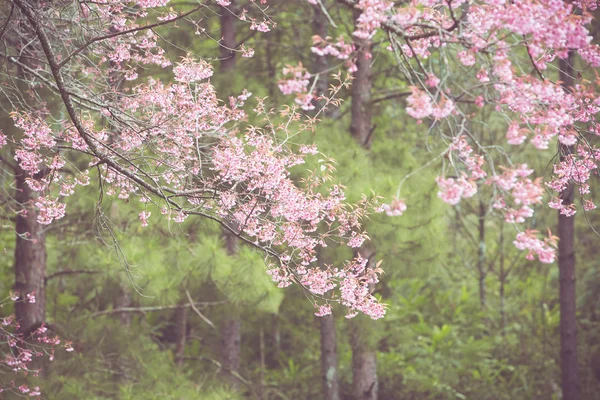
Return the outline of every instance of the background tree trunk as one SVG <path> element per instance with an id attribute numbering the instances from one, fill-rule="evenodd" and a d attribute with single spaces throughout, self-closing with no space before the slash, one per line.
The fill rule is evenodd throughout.
<path id="1" fill-rule="evenodd" d="M 235 9 L 235 0 L 231 0 L 231 5 L 227 7 L 221 7 L 220 10 L 221 15 L 220 19 L 221 27 L 220 58 L 220 71 L 225 72 L 230 71 L 236 67 L 236 53 L 233 51 L 236 47 L 236 39 L 235 22 L 237 18 L 233 13 Z"/>
<path id="2" fill-rule="evenodd" d="M 479 276 L 479 290 L 480 304 L 483 309 L 486 305 L 486 281 L 487 271 L 485 263 L 486 254 L 485 231 L 486 207 L 481 197 L 479 202 L 478 241 L 479 239 L 478 248 L 478 258 L 477 265 Z"/>
<path id="3" fill-rule="evenodd" d="M 575 252 L 574 248 L 575 238 L 575 217 L 568 217 L 559 213 L 558 218 L 558 234 L 559 240 L 558 251 L 559 255 L 558 264 L 559 268 L 560 306 L 561 379 L 562 383 L 563 400 L 579 400 L 579 387 L 577 353 L 576 287 L 575 276 Z M 574 83 L 573 54 L 570 50 L 568 57 L 564 60 L 559 60 L 559 77 L 565 90 L 569 92 Z M 565 206 L 573 205 L 574 193 L 573 184 L 569 184 L 566 190 L 562 192 L 560 196 Z M 559 149 L 561 161 L 575 150 L 572 146 L 567 146 L 560 144 Z"/>
<path id="4" fill-rule="evenodd" d="M 180 368 L 183 366 L 187 336 L 187 325 L 188 307 L 180 307 L 176 309 L 175 316 L 175 359 L 176 365 Z"/>
<path id="5" fill-rule="evenodd" d="M 117 309 L 122 308 L 127 308 L 132 306 L 132 301 L 129 286 L 126 284 L 130 282 L 128 280 L 127 283 L 120 283 L 118 290 L 118 294 L 115 299 L 115 303 L 114 307 Z M 125 328 L 131 326 L 133 314 L 128 312 L 122 312 L 117 314 L 120 322 Z"/>
<path id="6" fill-rule="evenodd" d="M 352 95 L 350 133 L 359 144 L 366 149 L 370 148 L 372 130 L 371 126 L 372 118 L 371 104 L 372 74 L 370 55 L 371 41 L 366 39 L 354 38 L 355 45 L 357 50 L 356 67 L 357 67 L 352 84 Z M 362 329 L 359 320 L 364 316 L 360 316 L 351 321 L 351 336 L 353 383 L 353 392 L 356 400 L 376 400 L 378 395 L 378 384 L 376 364 L 376 348 L 368 333 L 369 329 Z M 374 254 L 374 249 L 361 249 L 360 253 L 365 257 L 371 259 Z M 360 15 L 360 10 L 354 9 L 353 14 L 355 22 Z"/>
<path id="7" fill-rule="evenodd" d="M 321 347 L 321 356 L 323 387 L 323 396 L 324 400 L 340 400 L 339 385 L 338 361 L 336 335 L 335 319 L 333 315 L 328 315 L 323 317 L 319 317 L 320 323 Z"/>
<path id="8" fill-rule="evenodd" d="M 356 63 L 357 70 L 354 74 L 354 79 L 352 83 L 352 89 L 351 120 L 350 131 L 352 135 L 360 144 L 366 148 L 370 147 L 372 131 L 371 123 L 372 117 L 371 103 L 372 73 L 370 54 L 371 46 L 371 41 L 366 39 L 355 38 L 354 42 L 357 50 Z M 355 21 L 360 15 L 360 10 L 353 10 Z"/>
<path id="9" fill-rule="evenodd" d="M 233 314 L 236 316 L 229 316 L 224 319 L 220 326 L 221 342 L 221 362 L 225 369 L 223 373 L 227 381 L 235 388 L 239 388 L 239 380 L 232 375 L 229 371 L 233 371 L 238 372 L 240 364 L 241 352 L 241 320 L 237 314 Z M 224 230 L 225 245 L 229 255 L 235 255 L 237 252 L 237 238 L 230 232 Z"/>
<path id="10" fill-rule="evenodd" d="M 222 322 L 220 330 L 221 336 L 221 363 L 226 370 L 223 370 L 223 374 L 228 382 L 236 389 L 239 385 L 239 380 L 228 371 L 233 371 L 238 372 L 240 364 L 241 340 L 241 322 L 239 318 L 227 318 Z"/>
<path id="11" fill-rule="evenodd" d="M 20 322 L 19 332 L 27 337 L 45 321 L 45 286 L 44 281 L 46 273 L 46 262 L 47 258 L 45 244 L 45 235 L 43 231 L 43 226 L 37 222 L 37 211 L 34 204 L 35 200 L 38 196 L 37 192 L 33 192 L 26 183 L 26 173 L 17 166 L 16 173 L 16 188 L 15 199 L 27 212 L 18 214 L 16 218 L 15 273 L 15 290 L 19 293 L 21 301 L 17 302 L 15 306 L 16 319 Z M 25 296 L 32 293 L 35 297 L 35 303 L 30 303 Z"/>
<path id="12" fill-rule="evenodd" d="M 376 400 L 378 397 L 378 385 L 376 359 L 376 351 L 370 346 L 367 338 L 363 337 L 364 332 L 361 332 L 359 325 L 360 323 L 358 319 L 352 321 L 351 343 L 352 351 L 352 360 L 353 382 L 352 388 L 355 400 Z"/>

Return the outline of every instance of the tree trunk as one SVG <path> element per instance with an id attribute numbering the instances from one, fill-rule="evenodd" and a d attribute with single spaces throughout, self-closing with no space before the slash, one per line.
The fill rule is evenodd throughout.
<path id="1" fill-rule="evenodd" d="M 272 348 L 273 356 L 273 360 L 276 361 L 279 359 L 281 352 L 281 336 L 279 319 L 279 315 L 272 315 L 272 336 L 273 344 Z"/>
<path id="2" fill-rule="evenodd" d="M 335 320 L 332 314 L 319 318 L 320 322 L 321 346 L 321 357 L 323 384 L 323 396 L 324 400 L 340 400 L 338 370 L 338 363 Z"/>
<path id="3" fill-rule="evenodd" d="M 357 68 L 354 74 L 354 79 L 352 85 L 352 90 L 351 119 L 350 131 L 352 135 L 363 147 L 369 148 L 370 146 L 372 131 L 371 122 L 372 118 L 371 103 L 372 75 L 370 51 L 371 49 L 371 41 L 367 39 L 354 38 L 354 42 L 357 50 L 356 63 Z M 353 10 L 355 21 L 360 15 L 360 10 Z"/>
<path id="4" fill-rule="evenodd" d="M 574 217 L 568 217 L 558 213 L 558 234 L 559 240 L 558 251 L 559 257 L 558 261 L 559 271 L 560 301 L 560 335 L 561 375 L 563 400 L 579 400 L 579 389 L 577 355 L 577 331 L 576 308 L 575 259 L 575 253 L 574 249 L 575 235 Z M 559 61 L 559 77 L 565 90 L 569 92 L 574 83 L 573 74 L 573 53 L 569 52 L 567 59 Z M 566 207 L 573 205 L 574 193 L 574 188 L 572 183 L 559 195 Z M 573 146 L 567 146 L 560 144 L 559 149 L 561 161 L 574 152 Z"/>
<path id="5" fill-rule="evenodd" d="M 359 144 L 366 149 L 370 148 L 372 131 L 371 122 L 372 118 L 371 103 L 372 78 L 371 61 L 371 41 L 367 39 L 354 38 L 357 53 L 356 60 L 356 69 L 352 86 L 351 122 L 350 133 Z M 367 333 L 369 329 L 361 329 L 357 316 L 351 323 L 351 337 L 353 380 L 353 392 L 356 400 L 376 400 L 378 395 L 378 385 L 376 365 L 376 353 L 375 348 Z M 367 252 L 371 254 L 363 254 L 363 257 L 372 258 L 374 251 L 363 249 L 360 253 Z M 353 15 L 355 22 L 360 15 L 360 10 L 353 9 Z"/>
<path id="6" fill-rule="evenodd" d="M 499 292 L 500 310 L 501 328 L 502 336 L 505 336 L 506 327 L 505 304 L 505 286 L 507 275 L 505 271 L 504 239 L 503 227 L 502 225 L 500 233 L 500 258 L 499 277 L 500 285 Z"/>
<path id="7" fill-rule="evenodd" d="M 353 321 L 353 327 L 351 335 L 352 359 L 353 381 L 352 387 L 355 400 L 377 400 L 378 396 L 378 385 L 376 361 L 376 352 L 368 345 L 368 341 L 359 333 L 358 320 Z"/>
<path id="8" fill-rule="evenodd" d="M 329 93 L 329 74 L 326 72 L 329 67 L 327 57 L 314 54 L 313 57 L 313 64 L 315 73 L 318 74 L 316 78 L 315 91 L 317 97 L 326 97 Z M 329 23 L 326 16 L 319 5 L 314 5 L 313 9 L 314 13 L 313 20 L 313 34 L 324 39 L 328 36 L 328 31 Z M 322 100 L 318 101 L 315 101 L 315 109 L 313 113 L 314 115 L 326 105 L 326 101 Z M 329 106 L 324 112 L 324 116 L 332 117 L 336 110 Z"/>
<path id="9" fill-rule="evenodd" d="M 220 58 L 220 71 L 225 72 L 230 71 L 236 67 L 236 55 L 235 51 L 236 47 L 235 22 L 237 18 L 233 13 L 235 8 L 235 1 L 232 0 L 230 6 L 220 8 L 221 15 L 220 19 L 221 27 Z"/>
<path id="10" fill-rule="evenodd" d="M 176 309 L 175 316 L 175 360 L 176 364 L 180 369 L 183 365 L 185 352 L 185 348 L 187 336 L 187 323 L 188 307 L 180 307 Z"/>
<path id="11" fill-rule="evenodd" d="M 266 362 L 265 351 L 265 345 L 264 330 L 262 325 L 259 330 L 259 341 L 260 363 L 259 383 L 258 394 L 260 399 L 264 398 L 266 382 L 265 381 Z"/>
<path id="12" fill-rule="evenodd" d="M 114 306 L 116 309 L 123 308 L 127 308 L 132 306 L 132 301 L 131 296 L 129 290 L 129 286 L 121 282 L 118 289 L 118 294 L 114 300 L 115 304 Z M 123 312 L 117 314 L 120 322 L 124 327 L 129 327 L 132 322 L 133 313 Z"/>
<path id="13" fill-rule="evenodd" d="M 239 380 L 232 375 L 229 371 L 233 371 L 238 372 L 240 364 L 241 352 L 241 321 L 239 316 L 228 316 L 222 323 L 220 328 L 221 340 L 221 362 L 224 368 L 223 374 L 232 387 L 239 388 Z M 224 230 L 224 234 L 226 249 L 229 255 L 235 255 L 237 252 L 237 238 L 230 232 Z M 233 228 L 237 229 L 234 223 Z"/>
<path id="14" fill-rule="evenodd" d="M 238 319 L 228 318 L 222 322 L 220 331 L 221 333 L 221 362 L 224 368 L 223 374 L 227 381 L 235 388 L 239 387 L 239 382 L 237 378 L 230 373 L 230 371 L 238 372 L 240 364 L 241 338 L 241 321 Z"/>
<path id="15" fill-rule="evenodd" d="M 485 282 L 487 273 L 485 263 L 486 244 L 485 243 L 485 224 L 486 210 L 485 205 L 482 199 L 480 199 L 479 204 L 479 224 L 478 228 L 479 232 L 479 236 L 478 259 L 477 266 L 479 274 L 479 290 L 480 304 L 483 309 L 486 305 L 486 284 Z"/>
<path id="16" fill-rule="evenodd" d="M 15 313 L 20 325 L 19 332 L 26 337 L 36 330 L 45 320 L 45 288 L 44 281 L 46 273 L 46 261 L 45 236 L 42 225 L 37 222 L 37 211 L 34 204 L 38 194 L 30 189 L 26 182 L 26 173 L 17 167 L 15 179 L 16 183 L 15 200 L 27 211 L 18 214 L 16 218 L 15 273 L 15 290 L 19 293 L 20 299 L 15 306 Z M 30 302 L 27 298 L 27 294 L 33 294 L 36 302 Z"/>
<path id="17" fill-rule="evenodd" d="M 340 400 L 337 346 L 336 335 L 335 319 L 332 314 L 319 318 L 320 324 L 321 350 L 321 359 L 323 386 L 323 396 L 324 400 Z M 318 96 L 327 96 L 329 84 L 328 79 L 328 74 L 323 72 L 327 70 L 329 66 L 326 57 L 319 56 L 314 54 L 314 68 L 318 74 L 318 80 L 315 85 L 315 90 Z M 326 16 L 318 4 L 313 7 L 314 12 L 313 25 L 313 34 L 319 36 L 324 39 L 328 36 L 328 21 Z M 321 109 L 325 105 L 325 101 L 317 101 L 316 106 L 317 111 Z M 332 110 L 328 109 L 324 111 L 326 116 L 331 116 Z"/>

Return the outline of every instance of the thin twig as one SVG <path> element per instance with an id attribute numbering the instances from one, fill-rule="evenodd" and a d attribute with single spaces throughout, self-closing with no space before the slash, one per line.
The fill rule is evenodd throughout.
<path id="1" fill-rule="evenodd" d="M 201 302 L 193 304 L 192 303 L 188 304 L 169 305 L 163 306 L 156 306 L 134 307 L 125 307 L 107 310 L 100 311 L 92 314 L 92 318 L 102 315 L 124 313 L 140 313 L 170 310 L 185 307 L 193 307 L 196 311 L 198 306 L 205 307 L 224 304 L 228 302 L 224 301 L 218 301 L 216 302 Z"/>
<path id="2" fill-rule="evenodd" d="M 210 326 L 214 329 L 216 329 L 215 325 L 205 316 L 198 310 L 194 304 L 194 303 L 188 290 L 186 288 L 185 292 L 187 297 L 189 301 L 189 304 L 194 311 L 202 319 Z"/>

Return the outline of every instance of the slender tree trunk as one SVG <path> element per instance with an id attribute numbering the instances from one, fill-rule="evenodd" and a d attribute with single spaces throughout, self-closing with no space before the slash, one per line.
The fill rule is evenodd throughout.
<path id="1" fill-rule="evenodd" d="M 239 380 L 226 370 L 238 372 L 240 364 L 241 354 L 241 320 L 238 315 L 233 314 L 225 318 L 221 324 L 220 330 L 221 338 L 221 364 L 227 369 L 222 372 L 233 388 L 239 388 Z M 229 255 L 235 255 L 237 252 L 237 238 L 228 231 L 224 231 L 226 249 Z"/>
<path id="2" fill-rule="evenodd" d="M 19 332 L 26 337 L 32 333 L 45 321 L 46 315 L 45 281 L 47 258 L 43 226 L 37 222 L 38 213 L 34 203 L 39 196 L 39 192 L 33 192 L 25 181 L 29 174 L 16 165 L 14 169 L 16 190 L 14 198 L 23 211 L 17 214 L 15 228 L 16 233 L 15 254 L 15 291 L 19 293 L 21 301 L 17 302 L 15 306 L 15 316 L 19 323 Z M 23 64 L 32 69 L 38 68 L 37 60 L 41 50 L 38 45 L 32 28 L 26 36 L 15 38 L 6 38 L 10 41 L 15 40 L 17 47 L 22 49 L 19 59 Z M 23 96 L 22 100 L 26 103 L 30 101 L 30 91 L 26 83 L 29 75 L 20 67 L 15 70 L 18 80 L 17 84 Z M 35 303 L 30 302 L 26 296 L 33 293 L 35 297 Z M 40 166 L 44 170 L 45 166 Z M 37 368 L 37 364 L 32 367 Z"/>
<path id="3" fill-rule="evenodd" d="M 329 67 L 327 57 L 321 56 L 314 54 L 313 57 L 314 72 L 318 74 L 315 88 L 316 96 L 321 97 L 321 96 L 325 97 L 329 95 L 329 74 L 326 72 Z M 313 19 L 313 34 L 325 39 L 328 35 L 328 31 L 329 23 L 319 4 L 313 7 L 314 14 Z M 328 117 L 333 117 L 338 110 L 333 107 L 329 106 L 324 112 L 324 115 Z M 327 104 L 325 100 L 315 101 L 315 107 L 314 114 Z"/>
<path id="4" fill-rule="evenodd" d="M 259 341 L 260 363 L 259 385 L 258 392 L 259 398 L 262 399 L 264 398 L 265 388 L 265 374 L 266 366 L 265 347 L 264 330 L 262 325 L 259 330 Z"/>
<path id="5" fill-rule="evenodd" d="M 371 92 L 372 88 L 371 49 L 371 41 L 366 39 L 354 38 L 355 45 L 357 50 L 356 63 L 356 69 L 352 86 L 351 122 L 350 133 L 359 144 L 366 149 L 370 148 L 372 131 Z M 372 339 L 368 337 L 368 329 L 361 328 L 358 317 L 351 321 L 351 338 L 353 381 L 353 392 L 356 400 L 376 400 L 378 395 L 378 384 L 376 362 L 376 348 Z M 361 249 L 362 256 L 371 259 L 374 254 L 374 249 Z M 360 15 L 360 10 L 354 9 L 353 14 L 355 21 Z"/>
<path id="6" fill-rule="evenodd" d="M 235 0 L 232 0 L 230 6 L 220 8 L 221 15 L 220 19 L 221 27 L 220 58 L 220 71 L 225 72 L 230 71 L 236 67 L 236 55 L 235 51 L 236 45 L 236 39 L 235 22 L 237 18 L 234 14 L 235 6 Z"/>
<path id="7" fill-rule="evenodd" d="M 370 55 L 371 47 L 371 41 L 366 39 L 354 38 L 355 45 L 357 50 L 356 63 L 357 70 L 354 74 L 354 79 L 352 87 L 351 121 L 350 130 L 351 134 L 360 144 L 366 148 L 370 147 L 372 131 L 371 122 L 372 118 L 371 103 L 372 76 L 371 59 Z M 355 21 L 360 15 L 360 10 L 353 10 Z"/>
<path id="8" fill-rule="evenodd" d="M 20 299 L 15 306 L 15 313 L 20 325 L 19 332 L 26 337 L 36 330 L 45 320 L 45 287 L 44 280 L 46 273 L 46 261 L 45 236 L 42 225 L 37 222 L 37 211 L 34 204 L 38 194 L 30 189 L 26 182 L 26 173 L 17 166 L 16 177 L 16 187 L 15 200 L 27 211 L 17 214 L 16 221 L 15 272 L 15 290 L 20 294 Z M 33 294 L 36 302 L 31 302 L 26 298 L 27 294 Z"/>
<path id="9" fill-rule="evenodd" d="M 499 290 L 501 329 L 502 336 L 504 336 L 506 327 L 505 306 L 505 284 L 507 275 L 505 271 L 504 241 L 503 227 L 501 227 L 500 237 L 500 241 L 499 246 L 500 246 L 499 275 L 500 286 Z"/>
<path id="10" fill-rule="evenodd" d="M 273 350 L 272 348 L 273 356 L 273 360 L 276 361 L 278 360 L 281 352 L 281 336 L 279 319 L 279 315 L 272 315 L 272 328 Z"/>
<path id="11" fill-rule="evenodd" d="M 320 317 L 321 351 L 321 359 L 323 383 L 323 396 L 324 400 L 340 400 L 339 385 L 338 360 L 336 337 L 335 319 L 332 314 L 324 317 Z"/>
<path id="12" fill-rule="evenodd" d="M 323 400 L 340 400 L 337 346 L 336 335 L 335 318 L 331 315 L 322 317 L 319 317 L 320 325 L 322 378 L 323 382 Z M 328 74 L 323 72 L 327 70 L 329 66 L 326 57 L 319 56 L 314 54 L 314 70 L 319 73 L 318 80 L 315 85 L 315 90 L 318 96 L 327 96 L 329 87 Z M 313 34 L 319 36 L 324 39 L 328 36 L 328 29 L 329 23 L 326 16 L 318 4 L 313 7 L 314 12 L 313 23 Z M 315 106 L 317 111 L 325 105 L 325 101 L 317 101 Z M 327 108 L 325 115 L 330 117 L 333 110 Z"/>
<path id="13" fill-rule="evenodd" d="M 354 320 L 351 334 L 352 359 L 353 381 L 352 387 L 355 400 L 377 400 L 378 396 L 378 381 L 377 376 L 376 353 L 374 349 L 369 345 L 369 341 L 363 337 L 364 333 L 360 329 L 358 320 Z"/>
<path id="14" fill-rule="evenodd" d="M 221 363 L 226 370 L 223 370 L 223 374 L 232 386 L 236 388 L 239 386 L 239 380 L 228 371 L 233 371 L 238 372 L 240 364 L 241 340 L 241 322 L 239 318 L 227 318 L 222 322 L 220 330 L 221 336 Z"/>
<path id="15" fill-rule="evenodd" d="M 176 309 L 175 316 L 175 359 L 176 365 L 180 368 L 183 366 L 187 336 L 187 327 L 188 307 L 180 307 Z"/>
<path id="16" fill-rule="evenodd" d="M 129 287 L 124 283 L 120 283 L 118 290 L 118 294 L 114 300 L 115 303 L 114 307 L 118 309 L 119 308 L 126 308 L 132 306 L 132 301 L 130 292 Z M 120 322 L 124 327 L 128 327 L 131 325 L 133 316 L 132 313 L 124 312 L 118 314 L 118 318 Z"/>
<path id="17" fill-rule="evenodd" d="M 558 248 L 559 258 L 558 262 L 559 270 L 560 304 L 561 379 L 562 383 L 563 400 L 579 400 L 579 388 L 577 354 L 576 290 L 575 273 L 575 252 L 574 248 L 575 234 L 574 217 L 567 217 L 558 213 L 558 231 L 559 243 Z M 573 53 L 569 52 L 567 59 L 559 61 L 559 78 L 562 82 L 565 90 L 569 92 L 574 83 Z M 560 196 L 565 206 L 573 205 L 574 193 L 574 188 L 571 182 L 567 188 Z M 573 146 L 567 146 L 560 144 L 559 149 L 561 161 L 574 152 Z"/>
<path id="18" fill-rule="evenodd" d="M 378 383 L 376 358 L 377 340 L 377 333 L 373 325 L 372 321 L 367 319 L 366 315 L 359 315 L 350 321 L 350 343 L 352 351 L 353 390 L 354 400 L 376 400 L 378 397 Z M 359 249 L 355 255 L 368 259 L 368 264 L 372 264 L 375 258 L 375 250 L 372 244 L 368 242 Z"/>
<path id="19" fill-rule="evenodd" d="M 479 224 L 478 228 L 479 232 L 479 236 L 478 259 L 477 266 L 479 274 L 479 290 L 480 304 L 483 309 L 486 305 L 486 284 L 485 282 L 487 273 L 485 263 L 486 246 L 485 241 L 485 226 L 486 208 L 484 203 L 482 199 L 480 199 L 479 204 Z"/>

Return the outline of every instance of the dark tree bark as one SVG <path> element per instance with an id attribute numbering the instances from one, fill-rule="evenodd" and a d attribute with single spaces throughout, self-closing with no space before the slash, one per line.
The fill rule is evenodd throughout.
<path id="1" fill-rule="evenodd" d="M 360 328 L 356 325 L 360 324 L 356 319 L 353 323 L 351 335 L 352 359 L 353 381 L 352 387 L 355 400 L 377 400 L 378 396 L 378 386 L 376 356 L 376 351 L 367 343 L 370 341 L 363 337 L 364 333 L 360 332 Z"/>
<path id="2" fill-rule="evenodd" d="M 323 396 L 324 400 L 340 400 L 339 385 L 338 360 L 336 338 L 336 333 L 335 320 L 332 314 L 324 317 L 320 317 L 321 351 L 321 358 L 323 385 Z"/>
<path id="3" fill-rule="evenodd" d="M 335 320 L 332 314 L 324 317 L 320 317 L 321 357 L 323 388 L 323 396 L 324 400 L 340 400 L 338 362 Z M 326 57 L 319 56 L 315 54 L 313 60 L 314 66 L 314 70 L 319 73 L 318 80 L 315 85 L 315 90 L 318 96 L 327 96 L 329 87 L 328 74 L 323 72 L 327 70 L 329 66 Z M 318 4 L 313 7 L 314 12 L 313 23 L 313 34 L 325 39 L 328 35 L 328 31 L 329 23 L 326 16 Z M 325 105 L 325 101 L 317 101 L 315 105 L 317 112 Z M 325 112 L 325 116 L 331 117 L 332 110 L 328 108 Z"/>
<path id="4" fill-rule="evenodd" d="M 176 309 L 175 316 L 175 359 L 176 365 L 180 368 L 183 366 L 187 336 L 187 325 L 188 307 L 180 307 Z"/>
<path id="5" fill-rule="evenodd" d="M 265 381 L 266 361 L 266 357 L 264 331 L 262 325 L 259 330 L 259 343 L 260 363 L 259 386 L 258 390 L 259 398 L 262 399 L 264 398 L 266 382 Z"/>
<path id="6" fill-rule="evenodd" d="M 228 371 L 238 372 L 240 364 L 241 352 L 241 321 L 239 316 L 228 316 L 222 323 L 220 327 L 221 343 L 221 362 L 224 368 L 223 374 L 227 381 L 235 388 L 239 388 L 239 380 Z M 230 231 L 224 231 L 225 245 L 229 255 L 235 255 L 237 252 L 237 239 Z"/>
<path id="7" fill-rule="evenodd" d="M 350 321 L 350 343 L 352 351 L 353 392 L 355 400 L 376 400 L 378 397 L 378 384 L 376 354 L 377 345 L 376 332 L 372 321 L 364 315 L 359 315 Z M 367 242 L 355 254 L 368 259 L 368 263 L 371 264 L 375 261 L 375 249 L 371 243 Z"/>
<path id="8" fill-rule="evenodd" d="M 114 301 L 114 305 L 115 309 L 127 308 L 132 306 L 132 301 L 130 292 L 128 287 L 125 283 L 121 283 L 118 289 L 118 293 Z M 129 327 L 132 322 L 133 313 L 119 313 L 118 318 L 120 322 L 124 327 Z"/>
<path id="9" fill-rule="evenodd" d="M 232 386 L 236 388 L 239 386 L 239 382 L 237 378 L 228 371 L 238 372 L 240 364 L 241 338 L 241 322 L 239 319 L 227 318 L 222 322 L 220 330 L 221 338 L 221 362 L 224 367 L 223 374 L 226 379 Z"/>
<path id="10" fill-rule="evenodd" d="M 372 128 L 371 124 L 372 120 L 371 100 L 372 76 L 371 60 L 370 59 L 371 41 L 366 39 L 354 38 L 354 42 L 357 50 L 356 63 L 357 70 L 354 74 L 354 79 L 352 83 L 352 89 L 351 120 L 350 131 L 352 135 L 363 147 L 368 148 L 370 147 L 372 132 Z M 355 21 L 360 15 L 360 10 L 353 10 Z"/>
<path id="11" fill-rule="evenodd" d="M 500 254 L 499 279 L 500 283 L 499 292 L 500 310 L 501 326 L 502 336 L 505 336 L 506 326 L 505 303 L 505 288 L 507 273 L 505 270 L 504 240 L 503 226 L 501 226 L 499 247 L 500 245 Z"/>
<path id="12" fill-rule="evenodd" d="M 579 388 L 577 354 L 576 290 L 575 273 L 575 252 L 574 248 L 575 238 L 575 217 L 567 217 L 558 213 L 558 235 L 559 239 L 558 250 L 559 257 L 558 261 L 559 271 L 560 301 L 560 334 L 561 376 L 563 400 L 579 400 Z M 571 51 L 566 59 L 559 61 L 559 77 L 565 90 L 569 92 L 574 83 L 573 52 Z M 574 197 L 574 187 L 571 182 L 565 191 L 561 193 L 560 197 L 566 207 L 573 204 Z M 567 146 L 560 144 L 559 149 L 561 161 L 574 152 L 573 146 Z"/>
<path id="13" fill-rule="evenodd" d="M 16 191 L 13 199 L 27 212 L 19 213 L 16 218 L 15 229 L 16 233 L 15 256 L 15 290 L 20 294 L 20 301 L 15 304 L 15 316 L 20 324 L 19 332 L 26 337 L 35 331 L 45 320 L 45 281 L 47 258 L 43 226 L 37 222 L 38 213 L 34 204 L 40 193 L 32 191 L 25 181 L 29 175 L 17 165 L 14 165 L 15 183 Z M 11 38 L 7 36 L 6 40 L 20 50 L 18 60 L 28 67 L 34 69 L 38 67 L 37 59 L 41 51 L 35 37 L 35 31 L 25 22 L 27 18 L 23 14 L 18 19 L 22 25 L 23 36 Z M 32 98 L 30 89 L 26 83 L 28 75 L 23 68 L 19 67 L 15 71 L 18 78 L 17 87 L 20 91 L 22 101 L 27 104 Z M 35 297 L 35 303 L 30 303 L 25 296 L 32 293 Z M 47 169 L 41 166 L 42 170 L 38 174 L 47 174 Z"/>
<path id="14" fill-rule="evenodd" d="M 328 73 L 326 72 L 329 67 L 327 57 L 321 56 L 314 54 L 313 57 L 313 63 L 314 71 L 318 74 L 316 83 L 314 88 L 317 96 L 327 96 L 329 87 Z M 314 13 L 313 18 L 313 34 L 325 39 L 328 35 L 328 31 L 329 23 L 326 16 L 319 5 L 315 5 L 313 8 Z M 315 101 L 315 113 L 321 109 L 325 105 L 325 101 Z M 330 106 L 325 112 L 326 116 L 331 117 L 334 111 Z"/>
<path id="15" fill-rule="evenodd" d="M 220 21 L 221 27 L 220 58 L 220 71 L 225 72 L 230 71 L 236 67 L 236 55 L 235 51 L 236 45 L 236 39 L 235 22 L 237 18 L 232 11 L 235 10 L 235 1 L 232 0 L 230 6 L 226 7 L 221 7 L 220 11 L 221 13 Z"/>
<path id="16" fill-rule="evenodd" d="M 279 315 L 273 315 L 272 320 L 272 337 L 273 343 L 272 347 L 273 355 L 273 360 L 276 361 L 278 360 L 281 352 L 281 336 L 279 319 Z"/>
<path id="17" fill-rule="evenodd" d="M 26 183 L 26 173 L 17 166 L 15 175 L 16 186 L 15 200 L 28 212 L 17 214 L 16 221 L 15 272 L 15 290 L 20 294 L 20 299 L 15 306 L 16 319 L 20 322 L 19 332 L 27 337 L 45 321 L 45 286 L 44 281 L 46 273 L 46 262 L 45 235 L 41 226 L 37 221 L 37 211 L 34 205 L 35 200 L 38 196 L 37 192 L 32 191 Z M 35 297 L 35 303 L 30 303 L 25 296 L 32 293 Z"/>
<path id="18" fill-rule="evenodd" d="M 367 150 L 371 143 L 372 127 L 371 93 L 372 87 L 372 73 L 370 56 L 371 46 L 371 41 L 366 39 L 354 38 L 357 53 L 356 64 L 357 69 L 352 84 L 352 96 L 350 133 L 359 144 Z M 378 384 L 376 362 L 376 352 L 375 347 L 365 330 L 361 328 L 356 318 L 351 325 L 351 337 L 353 380 L 353 392 L 356 400 L 376 400 L 378 395 Z M 372 259 L 375 253 L 374 249 L 361 249 L 360 253 L 365 257 Z M 353 16 L 355 21 L 360 15 L 360 10 L 353 9 Z"/>

